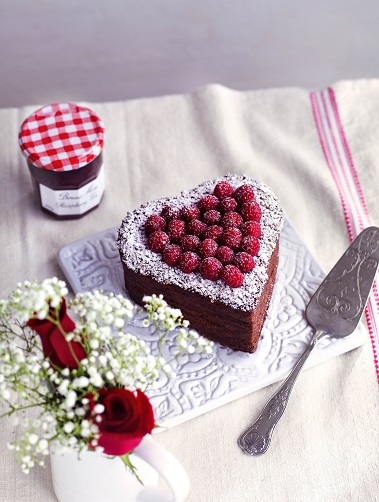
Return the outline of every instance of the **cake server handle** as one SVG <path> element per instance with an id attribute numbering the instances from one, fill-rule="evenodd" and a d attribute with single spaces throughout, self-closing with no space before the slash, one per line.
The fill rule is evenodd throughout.
<path id="1" fill-rule="evenodd" d="M 291 392 L 298 376 L 305 362 L 315 347 L 325 334 L 323 331 L 315 331 L 310 343 L 284 382 L 266 404 L 257 420 L 239 437 L 238 444 L 244 453 L 254 456 L 257 456 L 265 453 L 269 447 L 274 429 L 282 416 L 287 406 Z"/>

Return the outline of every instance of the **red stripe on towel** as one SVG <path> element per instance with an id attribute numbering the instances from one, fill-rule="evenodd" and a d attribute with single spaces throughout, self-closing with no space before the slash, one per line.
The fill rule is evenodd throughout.
<path id="1" fill-rule="evenodd" d="M 310 93 L 311 104 L 321 146 L 328 166 L 338 189 L 348 233 L 351 243 L 364 228 L 371 225 L 366 202 L 360 181 L 342 123 L 335 94 L 332 87 L 324 90 Z M 379 382 L 379 363 L 378 359 L 379 337 L 379 303 L 378 282 L 375 281 L 365 312 L 366 319 L 372 346 L 377 377 Z"/>

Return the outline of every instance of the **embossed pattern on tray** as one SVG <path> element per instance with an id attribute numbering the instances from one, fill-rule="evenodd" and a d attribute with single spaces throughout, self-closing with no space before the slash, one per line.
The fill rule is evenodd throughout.
<path id="1" fill-rule="evenodd" d="M 304 317 L 305 307 L 325 275 L 290 224 L 285 220 L 280 240 L 280 255 L 277 278 L 268 315 L 257 350 L 254 354 L 236 352 L 215 343 L 212 356 L 184 355 L 176 361 L 176 377 L 169 380 L 163 376 L 148 393 L 154 407 L 157 422 L 169 428 L 282 379 L 287 375 L 305 349 L 311 337 L 311 328 Z M 127 295 L 124 284 L 122 267 L 116 244 L 117 228 L 112 228 L 62 247 L 58 255 L 58 261 L 74 293 L 96 289 Z M 366 330 L 361 323 L 351 336 L 339 340 L 328 338 L 316 349 L 307 366 L 310 367 L 362 345 L 366 337 Z M 157 336 L 150 330 L 142 327 L 142 318 L 136 317 L 128 327 L 130 331 L 137 334 L 149 344 L 153 353 L 157 353 Z M 164 354 L 167 358 L 173 354 L 173 338 L 165 344 Z"/>

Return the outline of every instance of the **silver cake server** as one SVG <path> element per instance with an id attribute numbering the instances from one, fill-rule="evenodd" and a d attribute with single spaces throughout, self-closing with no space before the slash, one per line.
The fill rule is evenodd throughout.
<path id="1" fill-rule="evenodd" d="M 319 342 L 327 336 L 341 338 L 350 335 L 356 328 L 362 315 L 374 281 L 379 261 L 379 227 L 368 227 L 360 233 L 323 281 L 311 299 L 305 311 L 306 318 L 315 331 L 310 343 L 285 381 L 264 407 L 259 417 L 238 439 L 238 444 L 244 453 L 255 456 L 265 453 L 269 447 L 273 431 L 276 425 L 286 409 L 292 389 L 300 371 L 308 357 Z"/>

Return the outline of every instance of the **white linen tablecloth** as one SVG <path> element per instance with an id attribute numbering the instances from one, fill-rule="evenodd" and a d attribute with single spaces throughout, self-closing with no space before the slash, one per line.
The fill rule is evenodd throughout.
<path id="1" fill-rule="evenodd" d="M 379 80 L 341 81 L 325 91 L 313 93 L 297 88 L 237 92 L 218 85 L 209 85 L 189 94 L 121 102 L 86 104 L 102 117 L 106 128 L 105 166 L 106 192 L 100 207 L 79 220 L 60 221 L 42 212 L 35 200 L 30 175 L 18 146 L 17 135 L 20 124 L 37 106 L 0 110 L 0 160 L 1 172 L 0 195 L 0 293 L 3 298 L 22 280 L 54 276 L 64 277 L 57 264 L 57 252 L 63 246 L 75 240 L 119 224 L 127 211 L 149 200 L 191 188 L 203 181 L 231 172 L 258 178 L 270 185 L 279 198 L 286 215 L 325 271 L 330 269 L 345 249 L 360 224 L 379 224 Z M 297 502 L 365 502 L 379 500 L 379 399 L 375 355 L 375 333 L 367 334 L 367 341 L 358 349 L 318 365 L 302 373 L 294 389 L 290 404 L 276 430 L 271 447 L 265 455 L 255 458 L 244 455 L 236 445 L 237 438 L 258 414 L 278 384 L 268 387 L 157 435 L 155 439 L 176 455 L 188 471 L 191 483 L 189 502 Z M 5 502 L 51 502 L 55 500 L 48 468 L 38 468 L 24 476 L 5 445 L 15 433 L 11 420 L 4 419 L 0 427 L 0 501 Z M 337 171 L 344 164 L 352 173 L 358 196 L 345 189 Z"/>

